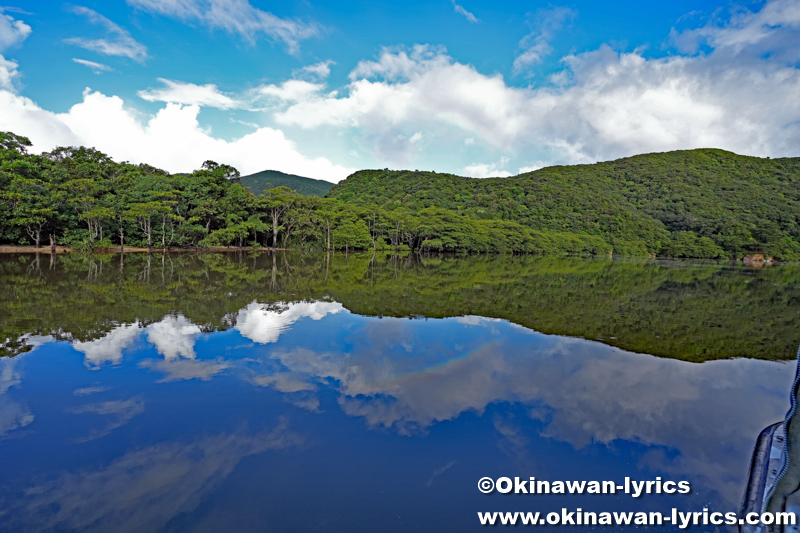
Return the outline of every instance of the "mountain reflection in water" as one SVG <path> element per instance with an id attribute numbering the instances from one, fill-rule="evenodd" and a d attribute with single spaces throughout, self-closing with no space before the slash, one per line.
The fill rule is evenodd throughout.
<path id="1" fill-rule="evenodd" d="M 481 304 L 522 319 L 515 321 L 471 315 L 473 293 L 507 294 L 538 281 L 541 307 L 554 305 L 556 277 L 565 280 L 561 301 L 571 307 L 570 286 L 623 286 L 622 279 L 639 280 L 625 294 L 613 293 L 608 300 L 645 311 L 645 293 L 657 301 L 695 301 L 712 287 L 738 287 L 741 297 L 766 284 L 762 273 L 707 265 L 622 264 L 627 275 L 615 278 L 613 263 L 570 260 L 540 264 L 545 274 L 523 261 L 517 281 L 476 281 L 490 269 L 481 262 L 455 276 L 456 263 L 418 264 L 397 273 L 411 283 L 391 289 L 391 258 L 378 276 L 324 264 L 293 262 L 273 277 L 272 265 L 209 255 L 200 274 L 188 268 L 178 277 L 164 259 L 165 279 L 150 264 L 149 282 L 139 269 L 128 277 L 106 264 L 99 280 L 74 277 L 68 269 L 41 272 L 0 261 L 16 288 L 3 287 L 2 306 L 17 313 L 1 320 L 7 348 L 18 355 L 0 359 L 0 531 L 184 531 L 189 530 L 382 531 L 478 529 L 476 511 L 559 510 L 563 507 L 600 511 L 631 510 L 739 510 L 754 440 L 763 427 L 784 417 L 794 363 L 738 358 L 697 363 L 627 351 L 596 341 L 541 333 L 518 324 L 541 317 L 523 315 L 538 305 L 512 307 L 524 297 Z M 482 495 L 474 487 L 483 475 L 560 480 L 684 479 L 692 482 L 692 494 L 685 496 Z M 391 317 L 391 309 L 412 308 L 424 296 L 446 300 L 466 314 L 447 318 Z M 762 325 L 762 338 L 770 338 L 793 306 L 793 282 L 773 289 L 773 323 Z M 59 329 L 53 307 L 37 316 L 28 311 L 45 296 L 59 295 L 52 307 L 72 304 Z M 621 316 L 604 336 L 641 344 L 630 321 Z M 666 306 L 662 332 L 687 324 Z M 696 336 L 694 355 L 714 352 Z M 737 316 L 728 308 L 711 314 L 717 321 Z M 127 259 L 125 269 L 143 267 L 143 258 Z M 424 291 L 437 286 L 454 288 L 437 296 Z M 670 349 L 686 345 L 686 338 L 666 341 Z"/>

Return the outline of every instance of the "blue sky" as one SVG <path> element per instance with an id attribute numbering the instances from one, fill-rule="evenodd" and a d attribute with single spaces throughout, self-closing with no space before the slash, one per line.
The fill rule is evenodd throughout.
<path id="1" fill-rule="evenodd" d="M 62 145 L 92 145 L 119 160 L 144 161 L 174 172 L 192 170 L 209 158 L 236 166 L 243 174 L 270 168 L 336 182 L 359 168 L 415 168 L 478 177 L 511 175 L 553 164 L 588 163 L 647 152 L 702 147 L 716 147 L 757 156 L 798 156 L 800 139 L 800 0 L 734 3 L 722 1 L 626 2 L 482 2 L 469 0 L 424 2 L 201 0 L 111 0 L 75 2 L 28 1 L 5 6 L 0 17 L 0 128 L 31 137 L 36 152 Z"/>

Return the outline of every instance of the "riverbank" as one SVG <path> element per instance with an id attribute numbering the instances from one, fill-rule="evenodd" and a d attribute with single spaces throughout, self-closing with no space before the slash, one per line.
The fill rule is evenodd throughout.
<path id="1" fill-rule="evenodd" d="M 149 251 L 152 253 L 161 253 L 165 252 L 174 253 L 187 253 L 249 251 L 269 251 L 273 248 L 255 247 L 247 246 L 243 247 L 231 246 L 229 247 L 223 246 L 219 247 L 190 248 L 170 247 L 165 248 L 159 247 L 152 247 Z M 50 246 L 44 246 L 37 248 L 31 245 L 0 245 L 0 254 L 28 253 L 59 254 L 87 251 L 88 250 L 78 250 L 64 246 L 56 246 L 53 251 Z M 123 251 L 119 246 L 108 248 L 96 248 L 90 252 L 96 253 L 111 254 L 122 253 Z M 148 247 L 134 247 L 124 246 L 124 253 L 147 253 Z M 286 251 L 289 249 L 283 248 L 277 248 L 276 251 Z"/>

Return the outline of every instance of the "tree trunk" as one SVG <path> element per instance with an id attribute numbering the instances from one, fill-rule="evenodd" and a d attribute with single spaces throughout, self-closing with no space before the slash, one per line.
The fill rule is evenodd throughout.
<path id="1" fill-rule="evenodd" d="M 35 234 L 35 248 L 38 249 L 40 248 L 40 239 L 41 229 L 40 227 L 36 229 Z"/>
<path id="2" fill-rule="evenodd" d="M 278 217 L 277 213 L 273 213 L 272 217 L 273 223 L 273 234 L 272 245 L 273 251 L 277 249 L 277 244 L 278 222 Z"/>
<path id="3" fill-rule="evenodd" d="M 53 236 L 53 234 L 49 234 L 51 253 L 51 254 L 55 254 L 56 252 L 56 245 Z"/>
<path id="4" fill-rule="evenodd" d="M 121 253 L 124 254 L 124 230 L 123 223 L 121 215 L 120 216 L 120 224 L 119 229 L 120 235 Z"/>

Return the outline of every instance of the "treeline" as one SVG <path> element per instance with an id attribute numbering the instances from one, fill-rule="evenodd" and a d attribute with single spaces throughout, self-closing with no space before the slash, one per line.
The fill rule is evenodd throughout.
<path id="1" fill-rule="evenodd" d="M 515 223 L 534 231 L 592 235 L 606 243 L 617 255 L 711 258 L 740 258 L 748 254 L 762 254 L 789 261 L 800 261 L 800 158 L 766 159 L 742 156 L 716 149 L 693 150 L 649 154 L 589 165 L 555 166 L 509 178 L 473 179 L 433 172 L 374 170 L 359 171 L 333 187 L 327 196 L 358 205 L 377 205 L 387 210 L 403 207 L 414 214 L 435 207 L 482 221 L 502 220 Z"/>
<path id="2" fill-rule="evenodd" d="M 172 174 L 145 164 L 118 163 L 94 148 L 61 147 L 40 155 L 28 154 L 29 139 L 7 132 L 0 134 L 0 242 L 12 244 L 32 244 L 38 247 L 55 243 L 87 250 L 132 246 L 153 248 L 238 246 L 319 249 L 380 249 L 457 251 L 461 252 L 607 254 L 612 248 L 598 236 L 566 232 L 533 230 L 510 220 L 481 220 L 436 207 L 415 211 L 399 206 L 388 209 L 372 204 L 346 202 L 340 199 L 301 195 L 285 187 L 274 187 L 257 196 L 241 185 L 237 169 L 208 160 L 192 174 Z"/>
<path id="3" fill-rule="evenodd" d="M 40 155 L 28 154 L 29 139 L 8 132 L 0 134 L 0 243 L 46 245 L 54 242 L 78 249 L 99 249 L 123 246 L 158 247 L 212 247 L 235 246 L 317 249 L 374 249 L 482 253 L 510 253 L 737 258 L 750 254 L 762 254 L 789 261 L 800 261 L 800 158 L 766 159 L 739 156 L 719 150 L 696 150 L 645 155 L 592 165 L 552 167 L 510 178 L 472 179 L 432 172 L 375 170 L 359 171 L 331 189 L 325 198 L 302 195 L 286 187 L 273 187 L 256 195 L 242 185 L 237 169 L 208 160 L 192 174 L 172 174 L 145 164 L 119 163 L 93 148 L 62 147 Z"/>

